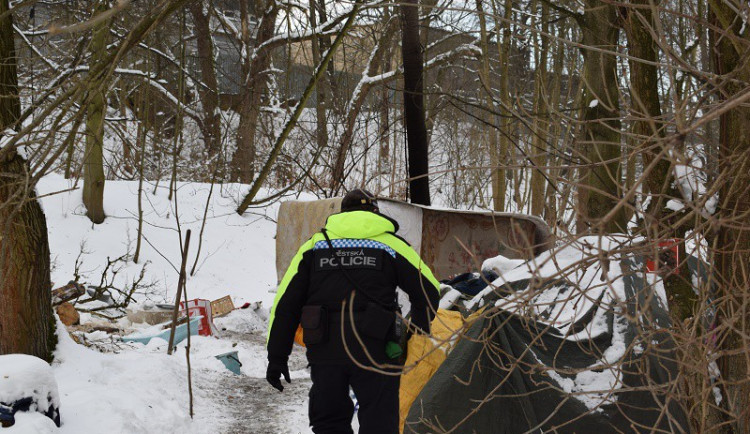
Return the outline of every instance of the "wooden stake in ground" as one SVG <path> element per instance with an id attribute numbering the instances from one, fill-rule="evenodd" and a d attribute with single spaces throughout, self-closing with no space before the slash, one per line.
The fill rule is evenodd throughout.
<path id="1" fill-rule="evenodd" d="M 190 353 L 191 344 L 190 317 L 190 313 L 187 307 L 187 302 L 188 298 L 185 285 L 186 277 L 186 266 L 191 234 L 191 230 L 187 230 L 185 240 L 184 247 L 181 253 L 181 263 L 178 284 L 177 294 L 175 300 L 168 349 L 168 355 L 172 354 L 175 332 L 180 309 L 180 304 L 181 298 L 185 298 L 186 306 L 187 343 L 186 347 L 187 372 L 189 399 L 189 414 L 192 419 L 194 415 Z"/>
<path id="2" fill-rule="evenodd" d="M 192 420 L 194 413 L 194 404 L 192 384 L 192 375 L 190 355 L 191 346 L 190 319 L 189 309 L 186 310 L 188 325 L 187 344 L 185 348 L 186 354 L 187 374 L 189 398 L 189 413 Z M 188 245 L 190 234 L 190 230 L 187 230 L 185 248 L 183 252 L 182 263 L 181 269 L 183 297 L 186 303 L 186 308 L 188 298 L 185 281 L 186 279 L 185 270 L 187 259 Z"/>
<path id="3" fill-rule="evenodd" d="M 191 230 L 187 230 L 184 248 L 182 252 L 181 266 L 179 276 L 177 293 L 173 311 L 170 335 L 168 346 L 168 355 L 172 354 L 174 343 L 174 337 L 178 318 L 180 309 L 180 304 L 186 277 L 185 269 L 186 269 L 187 254 L 189 247 L 190 238 L 191 234 Z M 188 331 L 188 336 L 190 335 L 189 312 L 188 313 L 187 323 Z"/>

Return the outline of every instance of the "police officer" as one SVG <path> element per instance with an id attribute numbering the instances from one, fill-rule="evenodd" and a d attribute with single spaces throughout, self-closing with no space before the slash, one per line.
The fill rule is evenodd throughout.
<path id="1" fill-rule="evenodd" d="M 359 404 L 358 416 L 361 434 L 374 433 L 383 434 L 398 433 L 399 423 L 399 322 L 401 318 L 396 298 L 396 287 L 406 292 L 411 304 L 410 332 L 427 332 L 439 300 L 439 284 L 430 270 L 406 241 L 397 236 L 398 223 L 379 213 L 377 199 L 366 190 L 356 189 L 346 194 L 341 204 L 342 212 L 329 217 L 324 228 L 300 247 L 281 282 L 271 311 L 267 346 L 268 356 L 267 381 L 279 391 L 283 390 L 281 375 L 289 383 L 288 359 L 298 325 L 302 326 L 313 383 L 310 392 L 309 412 L 310 424 L 315 434 L 352 433 L 351 423 L 354 408 L 348 392 L 351 386 Z"/>

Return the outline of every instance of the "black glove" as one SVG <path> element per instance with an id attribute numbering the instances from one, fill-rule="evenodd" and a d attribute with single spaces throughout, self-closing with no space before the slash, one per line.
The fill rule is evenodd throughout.
<path id="1" fill-rule="evenodd" d="M 282 392 L 284 388 L 280 380 L 282 373 L 284 378 L 287 383 L 291 383 L 288 365 L 286 362 L 270 362 L 267 369 L 266 378 L 269 384 L 281 392 Z"/>

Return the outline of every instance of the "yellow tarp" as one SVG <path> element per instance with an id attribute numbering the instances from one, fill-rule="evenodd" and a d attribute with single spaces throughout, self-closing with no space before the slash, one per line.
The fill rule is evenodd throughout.
<path id="1" fill-rule="evenodd" d="M 465 320 L 459 312 L 439 309 L 431 325 L 432 336 L 413 335 L 407 345 L 407 359 L 405 365 L 406 369 L 401 378 L 399 395 L 400 411 L 400 431 L 403 432 L 405 421 L 410 408 L 425 385 L 445 360 L 452 347 L 456 345 L 458 333 L 464 329 L 466 323 L 471 321 L 476 317 L 475 313 Z"/>

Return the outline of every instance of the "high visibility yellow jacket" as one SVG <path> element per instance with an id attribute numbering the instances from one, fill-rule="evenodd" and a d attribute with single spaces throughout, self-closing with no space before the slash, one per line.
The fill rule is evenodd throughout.
<path id="1" fill-rule="evenodd" d="M 333 215 L 328 218 L 325 229 L 334 251 L 322 232 L 316 233 L 298 250 L 279 286 L 270 316 L 267 346 L 269 361 L 286 362 L 291 350 L 295 333 L 304 306 L 322 306 L 327 313 L 324 326 L 327 330 L 327 339 L 317 344 L 307 345 L 308 360 L 312 363 L 347 363 L 353 357 L 362 363 L 370 364 L 364 349 L 378 363 L 391 362 L 385 354 L 385 342 L 362 334 L 363 313 L 367 304 L 373 303 L 396 310 L 396 288 L 402 289 L 410 298 L 412 323 L 427 332 L 439 301 L 439 284 L 430 270 L 406 241 L 395 235 L 399 225 L 388 217 L 368 211 L 351 211 Z M 351 296 L 353 291 L 354 303 L 342 310 L 342 301 Z M 352 322 L 359 338 L 355 336 Z"/>

